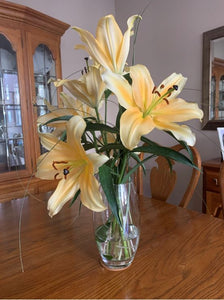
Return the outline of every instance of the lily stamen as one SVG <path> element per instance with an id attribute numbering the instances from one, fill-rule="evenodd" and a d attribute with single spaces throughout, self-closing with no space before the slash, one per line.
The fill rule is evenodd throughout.
<path id="1" fill-rule="evenodd" d="M 143 114 L 143 118 L 150 114 L 151 111 L 159 104 L 164 100 L 165 100 L 168 105 L 169 103 L 169 102 L 167 98 L 167 97 L 171 97 L 169 96 L 171 95 L 173 91 L 178 89 L 178 87 L 179 86 L 175 85 L 173 87 L 168 89 L 168 90 L 165 94 L 161 96 L 161 95 L 156 89 L 154 92 L 154 94 L 158 94 L 159 96 L 159 98 L 154 100 L 153 102 Z M 154 90 L 156 88 L 152 89 Z"/>
<path id="2" fill-rule="evenodd" d="M 54 165 L 57 164 L 68 164 L 68 161 L 53 161 L 52 165 L 55 170 L 58 170 L 56 166 Z"/>
<path id="3" fill-rule="evenodd" d="M 161 94 L 157 91 L 159 90 L 155 90 L 154 93 L 155 94 L 157 94 L 160 98 L 161 96 Z"/>
<path id="4" fill-rule="evenodd" d="M 168 105 L 169 103 L 168 99 L 164 98 L 163 99 Z"/>
<path id="5" fill-rule="evenodd" d="M 67 169 L 63 169 L 64 178 L 66 179 L 66 178 L 69 173 L 69 167 L 65 168 Z"/>
<path id="6" fill-rule="evenodd" d="M 152 91 L 152 95 L 154 93 L 157 87 L 155 85 Z"/>
<path id="7" fill-rule="evenodd" d="M 58 175 L 60 174 L 58 173 L 57 172 L 54 176 L 55 181 L 56 180 Z"/>

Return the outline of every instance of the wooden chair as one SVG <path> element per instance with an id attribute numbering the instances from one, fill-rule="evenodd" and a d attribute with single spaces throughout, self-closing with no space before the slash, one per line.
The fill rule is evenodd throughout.
<path id="1" fill-rule="evenodd" d="M 156 160 L 158 167 L 153 167 L 150 173 L 150 180 L 151 194 L 152 198 L 158 199 L 164 201 L 166 201 L 172 192 L 174 188 L 176 183 L 177 177 L 176 171 L 173 169 L 171 172 L 169 164 L 166 158 L 159 156 Z M 192 171 L 190 180 L 186 187 L 186 189 L 182 199 L 179 204 L 179 206 L 186 208 L 189 203 L 191 199 L 198 182 L 200 176 L 201 162 L 201 158 L 199 153 L 195 147 L 190 147 L 192 152 L 194 164 L 197 166 L 199 170 L 192 168 Z M 143 195 L 143 171 L 140 167 L 138 171 L 136 177 L 137 191 L 139 195 Z M 185 148 L 182 145 L 178 144 L 170 148 L 179 152 Z M 141 153 L 139 158 L 143 159 L 144 155 L 145 154 Z M 172 160 L 173 168 L 176 162 Z"/>

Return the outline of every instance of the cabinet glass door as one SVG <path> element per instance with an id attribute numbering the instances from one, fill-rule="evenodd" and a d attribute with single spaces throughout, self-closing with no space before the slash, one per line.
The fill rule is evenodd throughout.
<path id="1" fill-rule="evenodd" d="M 46 101 L 52 105 L 57 107 L 57 93 L 56 89 L 54 85 L 51 81 L 56 79 L 55 60 L 54 62 L 53 56 L 51 52 L 47 46 L 41 43 L 36 49 L 33 58 L 34 71 L 35 89 L 36 98 L 37 116 L 40 116 L 48 113 L 47 104 L 46 106 Z M 51 132 L 51 128 L 46 126 L 40 126 L 39 129 L 42 133 Z M 40 152 L 44 154 L 45 150 L 41 144 L 40 146 Z"/>
<path id="2" fill-rule="evenodd" d="M 4 35 L 0 34 L 0 173 L 21 169 L 25 169 L 24 143 L 23 134 L 21 113 L 21 109 L 19 88 L 17 66 L 16 54 L 7 38 Z"/>
<path id="3" fill-rule="evenodd" d="M 34 69 L 35 89 L 36 97 L 37 115 L 39 116 L 47 113 L 48 112 L 45 100 L 47 101 L 52 105 L 57 106 L 57 93 L 56 89 L 54 85 L 51 81 L 56 79 L 55 62 L 51 52 L 47 46 L 41 43 L 36 49 L 33 58 Z M 41 130 L 44 132 L 47 130 L 45 126 L 42 126 Z"/>

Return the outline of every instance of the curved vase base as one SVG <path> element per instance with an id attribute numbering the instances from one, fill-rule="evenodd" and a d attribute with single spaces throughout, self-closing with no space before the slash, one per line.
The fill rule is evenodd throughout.
<path id="1" fill-rule="evenodd" d="M 125 266 L 121 267 L 117 267 L 113 266 L 109 267 L 101 260 L 103 259 L 99 259 L 99 262 L 101 266 L 107 270 L 112 271 L 120 271 L 125 270 L 131 266 L 131 263 Z"/>

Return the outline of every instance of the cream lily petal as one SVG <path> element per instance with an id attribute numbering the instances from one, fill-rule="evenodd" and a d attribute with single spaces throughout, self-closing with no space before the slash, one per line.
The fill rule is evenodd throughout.
<path id="1" fill-rule="evenodd" d="M 88 105 L 91 103 L 91 102 L 88 96 L 89 96 L 88 93 L 85 82 L 84 82 L 81 80 L 66 80 L 63 85 L 65 86 L 72 95 L 82 101 Z"/>
<path id="2" fill-rule="evenodd" d="M 144 118 L 142 117 L 142 113 L 137 109 L 139 108 L 130 108 L 124 112 L 121 117 L 120 126 L 120 131 L 121 139 L 123 144 L 127 149 L 131 150 L 135 147 L 136 147 L 140 140 L 141 136 L 150 132 L 154 128 L 154 124 L 150 116 L 148 116 Z"/>
<path id="3" fill-rule="evenodd" d="M 95 116 L 95 110 L 88 105 L 87 106 L 84 102 L 77 99 L 75 99 L 72 97 L 63 92 L 60 94 L 63 104 L 63 106 L 67 109 L 71 109 L 71 111 L 75 110 L 76 112 L 76 114 L 80 115 L 83 117 L 91 116 Z"/>
<path id="4" fill-rule="evenodd" d="M 55 215 L 61 210 L 65 203 L 72 199 L 79 188 L 79 186 L 75 181 L 73 177 L 72 177 L 65 179 L 61 179 L 57 186 L 56 190 L 55 191 L 52 195 L 48 201 L 48 204 L 49 216 L 53 217 Z"/>
<path id="5" fill-rule="evenodd" d="M 45 153 L 40 156 L 37 161 L 37 170 L 35 174 L 36 177 L 39 178 L 49 180 L 54 180 L 56 175 L 58 172 L 58 171 L 52 168 L 52 161 L 50 161 L 48 157 L 48 153 Z M 61 178 L 63 177 L 58 177 L 58 179 Z"/>
<path id="6" fill-rule="evenodd" d="M 108 15 L 100 19 L 97 26 L 96 38 L 89 32 L 78 27 L 72 27 L 80 34 L 81 38 L 85 45 L 77 45 L 76 48 L 86 50 L 93 59 L 102 66 L 106 69 L 121 74 L 124 72 L 124 68 L 127 58 L 129 52 L 130 42 L 130 37 L 132 34 L 132 30 L 135 19 L 139 16 L 133 16 L 128 19 L 128 28 L 126 32 L 123 36 L 119 27 L 112 15 Z"/>
<path id="7" fill-rule="evenodd" d="M 76 27 L 71 27 L 75 30 L 80 34 L 81 39 L 86 45 L 87 46 L 79 45 L 78 45 L 74 48 L 79 49 L 85 49 L 94 60 L 104 67 L 104 68 L 113 70 L 113 66 L 108 58 L 103 51 L 100 44 L 99 43 L 90 32 L 87 31 L 75 26 Z"/>
<path id="8" fill-rule="evenodd" d="M 63 80 L 57 81 L 54 83 L 56 87 L 65 86 L 71 94 L 79 99 L 84 101 L 88 101 L 88 98 L 86 98 L 87 91 L 85 83 L 81 80 L 77 80 L 75 79 L 71 80 L 65 79 Z"/>
<path id="9" fill-rule="evenodd" d="M 62 108 L 55 108 L 53 111 L 47 114 L 40 116 L 37 120 L 37 124 L 45 124 L 45 123 L 50 121 L 55 118 L 64 116 L 68 115 L 69 116 L 73 115 L 77 115 L 77 114 L 76 110 L 71 108 L 72 109 Z M 58 127 L 65 126 L 66 122 L 67 121 L 59 120 L 58 121 L 54 121 L 49 123 L 48 126 L 54 127 Z"/>
<path id="10" fill-rule="evenodd" d="M 158 87 L 158 89 L 157 89 L 161 95 L 162 95 L 168 92 L 169 89 L 176 85 L 178 87 L 176 91 L 175 89 L 170 95 L 166 96 L 167 99 L 173 99 L 177 97 L 182 90 L 187 80 L 187 78 L 183 77 L 182 74 L 173 73 L 164 80 L 162 82 Z"/>
<path id="11" fill-rule="evenodd" d="M 81 200 L 83 204 L 84 205 L 88 208 L 92 210 L 97 212 L 105 210 L 106 208 L 103 202 L 101 194 L 99 190 L 99 186 L 98 182 L 94 176 L 90 176 L 90 174 L 88 174 L 88 169 L 80 178 Z"/>
<path id="12" fill-rule="evenodd" d="M 200 119 L 200 121 L 203 117 L 203 111 L 199 109 L 198 104 L 194 103 L 189 103 L 184 100 L 180 98 L 175 98 L 177 99 L 173 99 L 169 100 L 169 104 L 164 103 L 159 107 L 158 108 L 158 112 L 156 108 L 153 112 L 153 118 L 157 120 L 157 119 L 161 121 L 163 120 L 166 122 L 180 122 L 187 121 L 193 119 Z"/>
<path id="13" fill-rule="evenodd" d="M 108 157 L 107 156 L 102 154 L 103 155 L 100 155 L 96 153 L 90 153 L 86 155 L 88 156 L 88 157 L 93 164 L 94 166 L 94 173 L 97 173 L 100 166 L 101 166 L 106 162 L 108 161 Z"/>
<path id="14" fill-rule="evenodd" d="M 39 133 L 40 138 L 42 146 L 45 148 L 49 151 L 47 157 L 47 159 L 52 161 L 57 160 L 61 160 L 70 159 L 73 157 L 72 153 L 72 149 L 70 145 L 60 140 L 52 134 L 48 133 L 47 134 Z"/>
<path id="15" fill-rule="evenodd" d="M 154 122 L 157 128 L 161 130 L 171 131 L 175 137 L 179 140 L 186 142 L 189 146 L 194 146 L 196 139 L 195 135 L 188 126 L 184 125 L 179 125 L 175 123 L 167 122 L 168 123 L 164 122 L 155 120 Z"/>
<path id="16" fill-rule="evenodd" d="M 134 15 L 130 17 L 127 22 L 128 28 L 124 35 L 121 46 L 120 47 L 120 51 L 118 52 L 117 65 L 118 65 L 120 70 L 123 70 L 125 66 L 126 61 L 128 56 L 130 45 L 130 38 L 133 33 L 132 29 L 137 18 L 140 18 L 141 20 L 141 16 L 137 15 Z"/>
<path id="17" fill-rule="evenodd" d="M 90 67 L 88 73 L 84 75 L 78 80 L 64 80 L 56 81 L 55 84 L 56 87 L 63 86 L 61 85 L 65 86 L 72 95 L 84 103 L 93 108 L 99 107 L 101 101 L 104 93 L 105 87 L 105 85 L 101 77 L 100 71 L 98 68 L 94 67 Z"/>
<path id="18" fill-rule="evenodd" d="M 90 101 L 89 105 L 94 108 L 95 107 L 99 107 L 100 102 L 102 99 L 106 87 L 101 77 L 100 71 L 99 69 L 95 67 L 91 67 L 89 72 L 86 74 L 85 81 L 86 86 L 88 94 L 89 94 Z"/>
<path id="19" fill-rule="evenodd" d="M 81 116 L 73 116 L 69 121 L 67 127 L 67 140 L 70 145 L 74 148 L 74 151 L 79 151 L 84 154 L 84 150 L 81 145 L 80 141 L 83 133 L 86 127 L 86 123 L 85 122 Z"/>
<path id="20" fill-rule="evenodd" d="M 45 169 L 48 165 L 52 168 L 52 162 L 55 161 L 64 161 L 71 160 L 74 158 L 73 151 L 74 151 L 72 147 L 67 143 L 60 141 L 56 138 L 57 142 L 55 143 L 54 144 L 54 140 L 51 134 L 41 134 L 41 144 L 50 151 L 46 153 L 46 156 L 44 160 L 39 160 L 42 156 L 39 157 L 38 162 L 38 169 L 43 167 L 44 165 Z M 60 169 L 60 165 L 58 168 Z"/>
<path id="21" fill-rule="evenodd" d="M 64 109 L 65 108 L 72 109 L 76 109 L 76 104 L 75 106 L 76 100 L 74 98 L 64 92 L 61 92 L 60 95 L 61 100 L 63 104 Z"/>
<path id="22" fill-rule="evenodd" d="M 120 47 L 123 37 L 122 33 L 113 15 L 109 15 L 100 19 L 98 23 L 96 34 L 96 40 L 98 41 L 107 57 L 111 59 L 111 62 L 113 66 L 113 69 L 116 70 L 117 58 L 117 53 L 119 53 Z"/>
<path id="23" fill-rule="evenodd" d="M 49 133 L 39 133 L 40 141 L 41 139 L 41 144 L 48 150 L 50 150 L 54 148 L 56 144 L 60 143 L 59 142 L 58 138 L 53 135 Z"/>
<path id="24" fill-rule="evenodd" d="M 113 73 L 110 71 L 105 71 L 102 75 L 102 77 L 108 88 L 109 89 L 116 95 L 121 106 L 122 106 L 127 109 L 128 107 L 133 106 L 135 105 L 132 95 L 132 89 L 130 85 L 126 79 L 121 75 Z"/>
<path id="25" fill-rule="evenodd" d="M 143 65 L 136 65 L 132 67 L 130 67 L 130 75 L 133 81 L 132 83 L 133 97 L 137 106 L 143 111 L 145 111 L 151 103 L 152 101 L 152 93 L 154 86 L 154 84 L 150 74 L 147 68 Z"/>
<path id="26" fill-rule="evenodd" d="M 113 15 L 108 15 L 100 20 L 97 27 L 96 38 L 99 42 L 102 48 L 106 54 L 111 60 L 113 67 L 113 71 L 116 73 L 123 73 L 125 64 L 128 56 L 130 45 L 130 36 L 132 35 L 132 31 L 135 20 L 140 16 L 136 15 L 129 18 L 127 22 L 128 28 L 123 37 L 123 35 Z"/>

